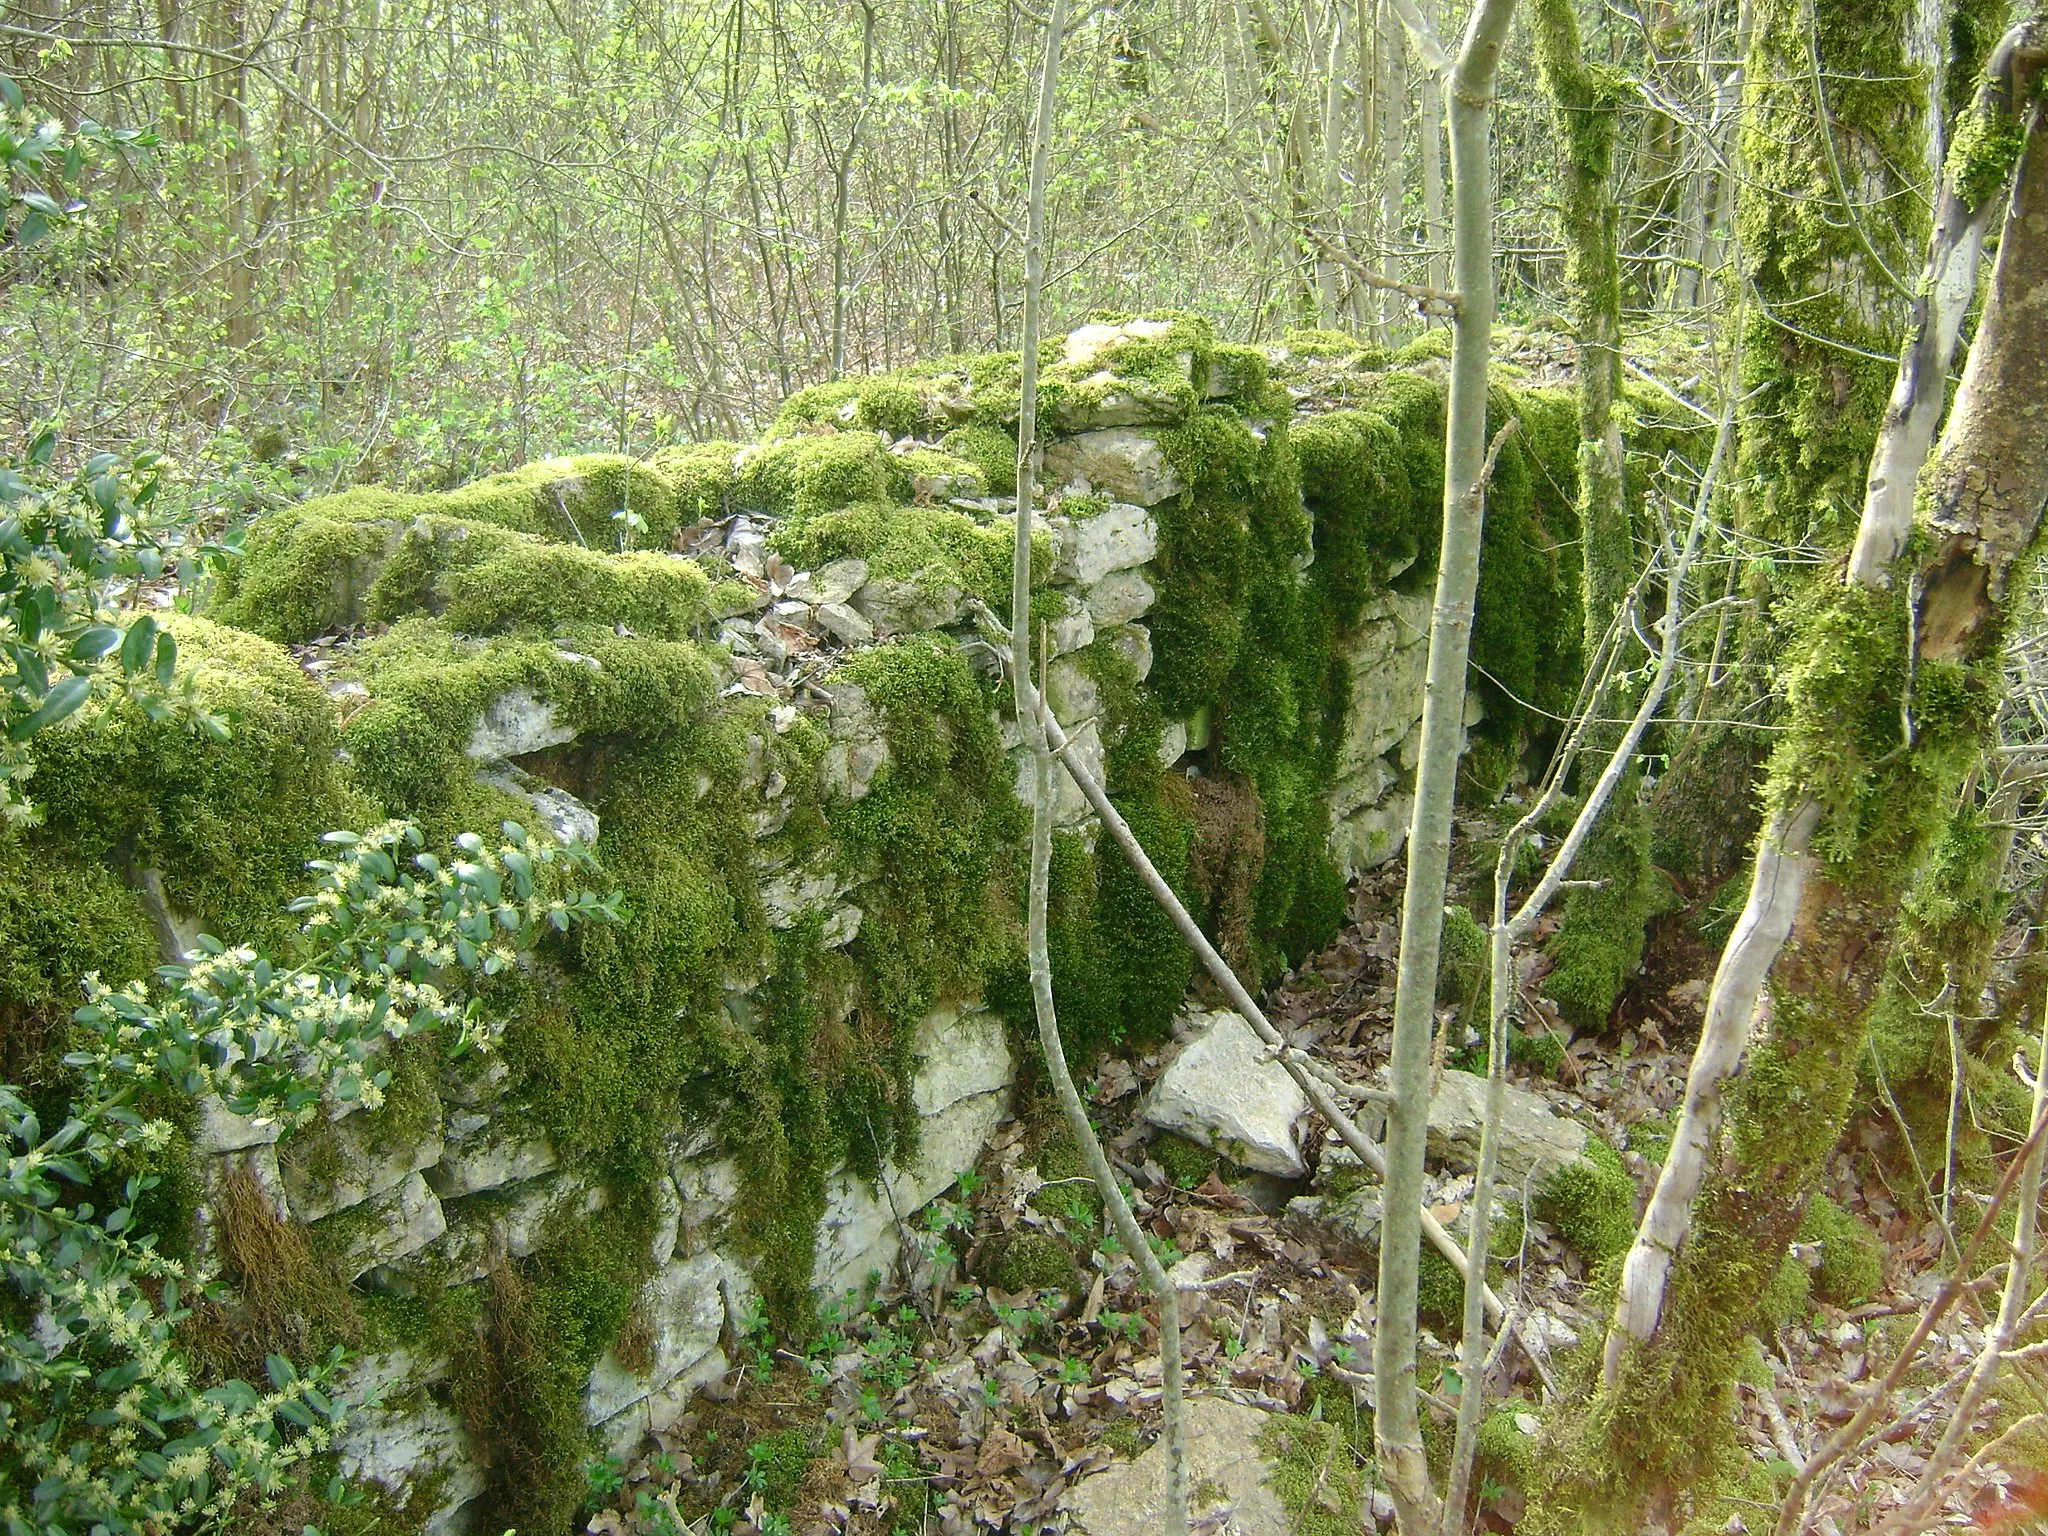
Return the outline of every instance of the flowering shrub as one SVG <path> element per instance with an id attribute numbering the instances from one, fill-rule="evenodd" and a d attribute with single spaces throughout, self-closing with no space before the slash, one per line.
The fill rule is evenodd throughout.
<path id="1" fill-rule="evenodd" d="M 162 1147 L 173 1128 L 134 1107 L 146 1087 L 217 1096 L 233 1111 L 293 1127 L 310 1121 L 325 1098 L 377 1106 L 390 1077 L 376 1062 L 383 1044 L 432 1030 L 450 1030 L 453 1051 L 491 1048 L 500 1027 L 455 988 L 462 977 L 501 973 L 545 932 L 618 917 L 618 897 L 568 889 L 567 874 L 594 862 L 586 849 L 536 841 L 509 821 L 497 847 L 464 833 L 447 859 L 426 850 L 409 824 L 328 836 L 337 856 L 313 862 L 315 889 L 291 905 L 302 917 L 299 953 L 289 965 L 207 938 L 179 964 L 160 968 L 157 984 L 109 988 L 87 977 L 81 1048 L 66 1057 L 82 1085 L 63 1125 L 48 1135 L 14 1087 L 0 1084 L 0 1125 L 8 1150 L 0 1196 L 0 1522 L 8 1536 L 147 1536 L 219 1522 L 250 1489 L 266 1494 L 329 1447 L 347 1408 L 333 1391 L 341 1350 L 305 1369 L 272 1355 L 266 1388 L 235 1380 L 201 1388 L 174 1339 L 191 1280 L 134 1222 L 133 1204 L 153 1180 L 131 1177 L 112 1211 L 65 1200 L 126 1149 Z"/>

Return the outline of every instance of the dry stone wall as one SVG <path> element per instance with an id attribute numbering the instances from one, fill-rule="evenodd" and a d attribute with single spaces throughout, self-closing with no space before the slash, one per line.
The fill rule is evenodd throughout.
<path id="1" fill-rule="evenodd" d="M 408 1044 L 381 1109 L 341 1105 L 293 1136 L 201 1104 L 190 1134 L 196 1188 L 216 1193 L 244 1174 L 351 1289 L 366 1316 L 340 1470 L 385 1488 L 397 1522 L 449 1536 L 527 1504 L 481 1424 L 555 1422 L 521 1404 L 478 1405 L 478 1359 L 491 1361 L 490 1391 L 534 1392 L 575 1434 L 540 1447 L 559 1462 L 587 1442 L 621 1454 L 678 1419 L 694 1391 L 725 1373 L 764 1303 L 940 1278 L 913 1218 L 973 1164 L 1011 1103 L 1021 1036 L 1001 1013 L 1027 755 L 1002 713 L 996 654 L 976 632 L 974 598 L 1003 606 L 1012 521 L 1002 487 L 1015 411 L 1014 359 L 972 360 L 800 394 L 761 445 L 694 444 L 654 458 L 555 460 L 437 497 L 358 491 L 273 515 L 208 622 L 184 621 L 188 652 L 213 659 L 212 687 L 246 703 L 235 744 L 272 808 L 315 827 L 380 812 L 446 830 L 503 815 L 592 845 L 632 898 L 624 928 L 540 956 L 496 1004 L 511 1014 L 504 1050 L 451 1062 Z M 1397 855 L 1405 835 L 1428 635 L 1427 526 L 1437 381 L 1353 348 L 1286 376 L 1287 354 L 1217 347 L 1202 324 L 1174 316 L 1084 326 L 1049 358 L 1039 617 L 1053 650 L 1048 696 L 1069 733 L 1246 964 L 1272 969 L 1329 934 L 1328 884 Z M 1091 1045 L 1174 1011 L 1185 980 L 1119 897 L 1086 803 L 1063 781 L 1057 814 L 1088 921 L 1068 936 L 1063 986 L 1124 998 Z M 106 837 L 166 952 L 276 896 L 276 874 L 226 887 L 199 877 L 194 846 L 138 826 Z M 573 1403 L 499 1359 L 508 1274 L 532 1297 L 579 1297 Z M 1369 446 L 1298 471 L 1289 429 L 1318 414 Z M 231 1279 L 235 1254 L 202 1198 L 193 1252 Z M 1541 463 L 1552 522 L 1569 506 L 1569 451 Z M 1202 852 L 1226 813 L 1249 868 Z M 206 791 L 190 792 L 221 825 L 247 813 Z M 1554 552 L 1543 555 L 1551 607 L 1570 582 Z M 256 731 L 258 693 L 284 714 L 272 736 Z"/>

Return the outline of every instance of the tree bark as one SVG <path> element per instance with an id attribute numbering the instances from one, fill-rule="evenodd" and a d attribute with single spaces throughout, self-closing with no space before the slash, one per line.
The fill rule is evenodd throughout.
<path id="1" fill-rule="evenodd" d="M 2022 88 L 2013 103 L 2026 111 L 2023 144 L 1985 312 L 1945 434 L 1926 476 L 1920 532 L 1884 587 L 1851 574 L 1823 595 L 1793 641 L 1789 725 L 1771 767 L 1769 821 L 1749 899 L 1716 977 L 1683 1122 L 1627 1261 L 1602 1359 L 1609 1487 L 1619 1475 L 1624 1507 L 1685 1478 L 1684 1448 L 1652 1450 L 1626 1415 L 1655 1401 L 1681 1420 L 1693 1420 L 1725 1391 L 1742 1331 L 1729 1326 L 1776 1271 L 1847 1111 L 1866 1016 L 1881 979 L 1899 909 L 1929 837 L 1985 743 L 2001 678 L 1996 664 L 2013 565 L 2035 544 L 2048 484 L 2048 137 Z M 1746 1038 L 1755 1039 L 1721 1118 L 1714 1111 Z M 2038 35 L 2031 23 L 2017 45 L 2022 57 L 2035 59 Z"/>
<path id="2" fill-rule="evenodd" d="M 1403 907 L 1391 1069 L 1392 1102 L 1385 1141 L 1386 1171 L 1374 1358 L 1376 1450 L 1404 1532 L 1435 1531 L 1440 1515 L 1421 1440 L 1416 1391 L 1416 1290 L 1435 991 L 1484 506 L 1488 377 L 1494 298 L 1490 132 L 1493 92 L 1514 0 L 1478 0 L 1448 82 L 1454 229 L 1454 282 L 1460 297 L 1451 361 L 1445 455 L 1445 503 Z"/>
<path id="3" fill-rule="evenodd" d="M 1026 276 L 1021 338 L 1015 538 L 1012 575 L 1011 657 L 1017 718 L 1034 757 L 1027 929 L 1028 967 L 1041 1051 L 1071 1134 L 1084 1159 L 1115 1231 L 1158 1300 L 1167 1468 L 1163 1526 L 1166 1536 L 1185 1536 L 1187 1525 L 1187 1432 L 1177 1291 L 1133 1214 L 1094 1131 L 1068 1065 L 1056 1017 L 1048 939 L 1048 912 L 1054 797 L 1053 761 L 1043 716 L 1030 685 L 1032 536 L 1040 447 L 1037 440 L 1037 393 L 1045 261 L 1045 203 L 1065 18 L 1065 0 L 1050 0 L 1032 141 L 1025 243 Z"/>

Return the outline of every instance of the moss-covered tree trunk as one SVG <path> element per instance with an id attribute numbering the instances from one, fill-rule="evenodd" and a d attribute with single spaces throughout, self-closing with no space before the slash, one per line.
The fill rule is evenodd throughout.
<path id="1" fill-rule="evenodd" d="M 1579 472 L 1578 497 L 1583 567 L 1584 655 L 1597 655 L 1633 578 L 1636 561 L 1626 499 L 1620 418 L 1622 311 L 1618 205 L 1612 169 L 1622 80 L 1613 72 L 1587 62 L 1572 0 L 1539 0 L 1532 12 L 1536 56 L 1562 153 L 1559 182 L 1560 217 L 1578 346 Z M 1638 798 L 1638 777 L 1632 771 L 1620 786 L 1584 866 L 1599 885 L 1575 890 L 1566 904 L 1547 990 L 1574 1028 L 1599 1028 L 1642 958 L 1645 925 L 1657 902 L 1658 878 L 1649 857 L 1649 828 Z M 1596 761 L 1621 735 L 1617 725 L 1589 731 L 1588 742 Z M 1595 712 L 1621 713 L 1608 701 L 1595 701 Z"/>
<path id="2" fill-rule="evenodd" d="M 1738 1351 L 1845 1120 L 1866 1025 L 1907 890 L 1988 735 L 2002 679 L 1999 654 L 2013 568 L 2033 548 L 2048 490 L 2048 136 L 2018 88 L 2008 104 L 2027 113 L 2027 135 L 1986 312 L 1946 432 L 1925 480 L 1916 533 L 1881 584 L 1837 576 L 1808 593 L 1788 646 L 1788 727 L 1774 756 L 1765 798 L 1768 820 L 1748 901 L 1717 973 L 1682 1124 L 1623 1274 L 1598 1395 L 1566 1446 L 1568 1494 L 1587 1528 L 1639 1530 L 1664 1523 L 1665 1499 L 1713 1483 L 1725 1445 L 1710 1427 L 1727 1424 Z M 1710 1101 L 1747 1036 L 1747 1063 L 1725 1092 L 1725 1115 Z"/>

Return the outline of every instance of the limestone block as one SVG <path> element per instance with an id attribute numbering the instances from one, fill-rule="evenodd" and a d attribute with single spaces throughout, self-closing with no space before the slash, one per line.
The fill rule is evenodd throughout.
<path id="1" fill-rule="evenodd" d="M 1079 432 L 1108 427 L 1173 425 L 1185 417 L 1186 401 L 1146 379 L 1117 375 L 1105 368 L 1076 382 L 1053 403 L 1048 413 L 1056 431 Z"/>
<path id="2" fill-rule="evenodd" d="M 827 632 L 844 644 L 851 645 L 865 644 L 875 638 L 875 626 L 857 610 L 845 603 L 836 601 L 820 605 L 817 611 L 818 620 Z"/>
<path id="3" fill-rule="evenodd" d="M 964 1011 L 947 1008 L 936 1011 L 919 1023 L 913 1049 L 921 1061 L 912 1083 L 912 1099 L 920 1115 L 928 1117 L 942 1112 L 966 1097 L 1005 1090 L 1013 1083 L 1015 1066 L 1004 1025 L 993 1013 L 975 1007 Z"/>
<path id="4" fill-rule="evenodd" d="M 1508 1083 L 1499 1139 L 1499 1174 L 1505 1183 L 1519 1186 L 1527 1174 L 1541 1177 L 1582 1157 L 1588 1134 L 1585 1126 L 1555 1111 L 1543 1097 Z M 1428 1120 L 1428 1156 L 1433 1166 L 1466 1173 L 1476 1169 L 1487 1094 L 1485 1077 L 1446 1068 L 1437 1074 Z M 1369 1135 L 1378 1136 L 1385 1117 L 1382 1107 L 1368 1103 L 1358 1118 Z M 1355 1155 L 1340 1146 L 1324 1155 L 1325 1170 L 1355 1163 Z"/>
<path id="5" fill-rule="evenodd" d="M 446 1231 L 436 1252 L 446 1267 L 445 1278 L 450 1285 L 478 1279 L 488 1271 L 495 1244 L 502 1242 L 508 1258 L 526 1258 L 536 1251 L 547 1233 L 600 1210 L 607 1201 L 604 1190 L 579 1174 L 555 1172 L 497 1190 L 451 1200 L 445 1210 Z"/>
<path id="6" fill-rule="evenodd" d="M 1052 444 L 1045 450 L 1044 463 L 1047 484 L 1058 487 L 1078 486 L 1147 508 L 1183 491 L 1186 485 L 1155 439 L 1122 426 L 1068 437 Z"/>
<path id="7" fill-rule="evenodd" d="M 1404 790 L 1388 794 L 1376 802 L 1365 806 L 1333 825 L 1329 848 L 1340 871 L 1348 877 L 1379 866 L 1398 855 L 1405 844 L 1413 812 L 1413 795 Z"/>
<path id="8" fill-rule="evenodd" d="M 1142 682 L 1148 677 L 1153 663 L 1153 648 L 1149 630 L 1142 625 L 1126 624 L 1101 629 L 1097 634 L 1130 663 L 1137 679 Z"/>
<path id="9" fill-rule="evenodd" d="M 1266 1048 L 1242 1016 L 1226 1009 L 1195 1016 L 1181 1049 L 1158 1080 L 1144 1106 L 1143 1117 L 1153 1125 L 1205 1145 L 1247 1168 L 1284 1177 L 1301 1177 L 1307 1172 L 1299 1144 L 1299 1123 L 1309 1106 L 1300 1088 L 1279 1064 L 1267 1058 Z"/>
<path id="10" fill-rule="evenodd" d="M 948 583 L 928 585 L 915 578 L 879 577 L 868 582 L 853 596 L 852 605 L 873 627 L 877 635 L 884 637 L 924 632 L 957 622 L 965 613 L 964 596 L 959 588 Z"/>
<path id="11" fill-rule="evenodd" d="M 822 756 L 821 773 L 826 792 L 840 798 L 854 801 L 866 796 L 875 774 L 889 759 L 889 750 L 881 722 L 860 685 L 835 677 L 831 682 L 832 703 L 830 718 L 831 745 Z"/>
<path id="12" fill-rule="evenodd" d="M 1388 791 L 1401 781 L 1401 775 L 1383 756 L 1369 760 L 1358 770 L 1338 780 L 1330 790 L 1328 800 L 1333 817 L 1341 820 L 1364 808 L 1377 804 Z"/>
<path id="13" fill-rule="evenodd" d="M 891 1276 L 898 1267 L 901 1246 L 896 1226 L 896 1211 L 907 1220 L 954 1183 L 961 1171 L 973 1167 L 994 1128 L 1008 1108 L 1008 1091 L 967 1096 L 921 1122 L 919 1148 L 907 1167 L 890 1164 L 878 1189 L 857 1175 L 843 1171 L 827 1180 L 825 1211 L 818 1227 L 812 1285 L 832 1297 L 862 1286 L 872 1271 Z"/>
<path id="14" fill-rule="evenodd" d="M 375 1396 L 379 1405 L 355 1410 L 336 1434 L 334 1448 L 342 1474 L 351 1480 L 373 1482 L 385 1491 L 398 1511 L 411 1513 L 414 1499 L 431 1499 L 434 1506 L 419 1525 L 424 1536 L 456 1536 L 466 1530 L 465 1507 L 484 1492 L 487 1476 L 479 1459 L 474 1456 L 458 1412 L 425 1389 L 437 1373 L 403 1349 L 365 1356 L 352 1367 L 345 1395 L 358 1402 Z"/>
<path id="15" fill-rule="evenodd" d="M 1377 1253 L 1383 1212 L 1380 1188 L 1375 1184 L 1359 1186 L 1343 1193 L 1320 1193 L 1295 1197 L 1286 1206 L 1285 1223 L 1290 1230 L 1319 1245 Z"/>
<path id="16" fill-rule="evenodd" d="M 515 756 L 575 741 L 578 732 L 560 720 L 553 705 L 536 697 L 529 689 L 516 688 L 492 702 L 474 726 L 464 751 L 473 760 L 486 761 Z"/>
<path id="17" fill-rule="evenodd" d="M 341 1272 L 351 1279 L 376 1266 L 391 1264 L 425 1248 L 445 1235 L 448 1226 L 438 1200 L 420 1173 L 412 1172 L 395 1187 L 359 1205 L 324 1219 L 317 1227 L 340 1238 L 336 1246 Z"/>
<path id="18" fill-rule="evenodd" d="M 441 1199 L 452 1199 L 528 1180 L 555 1169 L 559 1161 L 554 1149 L 544 1136 L 526 1133 L 509 1119 L 469 1111 L 452 1114 L 445 1125 L 442 1155 L 438 1163 L 423 1170 L 429 1184 Z"/>
<path id="19" fill-rule="evenodd" d="M 1140 570 L 1128 569 L 1110 572 L 1086 588 L 1083 598 L 1097 626 L 1105 626 L 1133 622 L 1149 612 L 1156 599 L 1156 590 Z"/>
<path id="20" fill-rule="evenodd" d="M 1345 656 L 1348 678 L 1345 736 L 1335 770 L 1341 779 L 1395 747 L 1420 719 L 1427 663 L 1427 644 L 1402 643 L 1403 631 L 1395 621 L 1385 620 L 1362 626 Z"/>
<path id="21" fill-rule="evenodd" d="M 596 844 L 601 826 L 595 811 L 569 792 L 506 764 L 501 768 L 479 773 L 478 780 L 527 802 L 532 809 L 540 829 L 558 842 L 578 841 L 588 846 Z"/>
<path id="22" fill-rule="evenodd" d="M 820 606 L 847 603 L 869 580 L 869 568 L 866 561 L 858 558 L 848 558 L 830 562 L 815 572 L 801 572 L 785 587 L 785 594 L 795 600 Z"/>
<path id="23" fill-rule="evenodd" d="M 1059 531 L 1059 550 L 1055 574 L 1082 587 L 1091 587 L 1116 572 L 1132 570 L 1149 562 L 1157 554 L 1158 538 L 1156 522 L 1144 506 L 1114 500 L 1102 511 L 1089 516 L 1075 517 L 1060 515 L 1047 520 Z"/>
<path id="24" fill-rule="evenodd" d="M 193 1134 L 194 1150 L 202 1154 L 219 1154 L 275 1143 L 281 1135 L 281 1126 L 275 1119 L 258 1119 L 237 1114 L 229 1110 L 217 1094 L 208 1093 L 197 1099 L 198 1117 Z"/>
<path id="25" fill-rule="evenodd" d="M 1502 1179 L 1518 1185 L 1532 1170 L 1538 1177 L 1576 1161 L 1582 1156 L 1588 1135 L 1584 1126 L 1556 1112 L 1543 1097 L 1509 1084 L 1500 1129 L 1498 1162 Z M 1471 1073 L 1447 1069 L 1439 1073 L 1430 1106 L 1428 1139 L 1430 1156 L 1443 1165 L 1458 1170 L 1476 1169 L 1487 1096 L 1487 1080 Z"/>
<path id="26" fill-rule="evenodd" d="M 1092 809 L 1076 783 L 1056 762 L 1054 771 L 1055 819 L 1060 826 L 1076 826 L 1092 818 Z M 1067 733 L 1076 755 L 1099 784 L 1103 774 L 1103 749 L 1097 720 L 1089 719 Z M 1031 751 L 1019 744 L 1011 749 L 1019 798 L 1028 805 L 1032 797 L 1034 771 Z"/>
<path id="27" fill-rule="evenodd" d="M 283 1145 L 279 1158 L 280 1172 L 295 1215 L 310 1222 L 355 1206 L 395 1189 L 411 1176 L 439 1161 L 444 1151 L 442 1111 L 438 1098 L 433 1099 L 423 1128 L 397 1137 L 383 1112 L 325 1118 L 304 1129 Z"/>
<path id="28" fill-rule="evenodd" d="M 1194 1496 L 1189 1525 L 1226 1531 L 1235 1536 L 1291 1536 L 1292 1528 L 1283 1505 L 1266 1481 L 1270 1471 L 1257 1448 L 1271 1416 L 1264 1410 L 1217 1398 L 1195 1397 L 1188 1402 L 1188 1482 Z M 1161 1441 L 1133 1461 L 1113 1463 L 1107 1470 L 1079 1481 L 1063 1498 L 1062 1506 L 1073 1518 L 1073 1529 L 1089 1536 L 1154 1536 L 1160 1529 L 1166 1489 L 1166 1448 Z"/>
<path id="29" fill-rule="evenodd" d="M 835 905 L 849 888 L 848 879 L 832 864 L 828 850 L 825 856 L 787 869 L 763 880 L 760 891 L 763 912 L 777 929 L 790 928 L 802 917 L 820 908 Z"/>
<path id="30" fill-rule="evenodd" d="M 709 1149 L 681 1150 L 671 1155 L 670 1176 L 681 1204 L 674 1252 L 684 1256 L 701 1251 L 716 1240 L 726 1218 L 737 1202 L 743 1184 L 738 1163 Z"/>
<path id="31" fill-rule="evenodd" d="M 696 1392 L 726 1375 L 731 1367 L 722 1347 L 714 1347 L 708 1354 L 657 1389 L 594 1428 L 600 1445 L 606 1453 L 628 1461 L 647 1437 L 669 1433 L 681 1422 Z"/>
<path id="32" fill-rule="evenodd" d="M 1162 728 L 1158 755 L 1161 767 L 1171 767 L 1185 755 L 1188 745 L 1188 730 L 1184 721 L 1172 721 Z"/>
<path id="33" fill-rule="evenodd" d="M 1082 721 L 1092 719 L 1100 714 L 1102 706 L 1100 686 L 1091 674 L 1072 660 L 1062 657 L 1052 663 L 1047 672 L 1046 685 L 1048 701 L 1056 718 L 1070 731 Z"/>
<path id="34" fill-rule="evenodd" d="M 1137 318 L 1123 321 L 1090 322 L 1077 328 L 1066 336 L 1063 342 L 1062 363 L 1069 365 L 1084 366 L 1093 362 L 1111 347 L 1128 340 L 1154 340 L 1169 333 L 1173 322 L 1162 319 Z"/>
<path id="35" fill-rule="evenodd" d="M 596 1364 L 585 1391 L 585 1420 L 598 1426 L 651 1395 L 717 1350 L 723 1330 L 725 1311 L 721 1286 L 726 1260 L 713 1251 L 664 1265 L 643 1287 L 635 1306 L 635 1318 L 644 1336 L 645 1364 L 635 1367 L 619 1361 L 616 1342 Z"/>
<path id="36" fill-rule="evenodd" d="M 1066 654 L 1079 650 L 1092 643 L 1096 632 L 1096 620 L 1090 608 L 1078 598 L 1068 592 L 1060 595 L 1064 604 L 1064 613 L 1050 627 L 1051 644 L 1055 654 Z"/>

